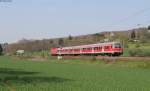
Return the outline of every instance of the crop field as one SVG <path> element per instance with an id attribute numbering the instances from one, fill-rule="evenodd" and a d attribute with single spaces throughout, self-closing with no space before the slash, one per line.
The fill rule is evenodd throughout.
<path id="1" fill-rule="evenodd" d="M 150 62 L 148 61 L 119 61 L 107 63 L 100 60 L 95 61 L 73 60 L 59 60 L 50 59 L 46 61 L 40 61 L 20 59 L 5 56 L 1 56 L 0 59 L 0 91 L 150 91 Z"/>

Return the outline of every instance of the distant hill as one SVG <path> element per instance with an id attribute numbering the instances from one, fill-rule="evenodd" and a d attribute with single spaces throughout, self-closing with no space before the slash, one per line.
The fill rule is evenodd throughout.
<path id="1" fill-rule="evenodd" d="M 60 38 L 47 39 L 39 40 L 28 40 L 24 39 L 19 41 L 16 43 L 9 44 L 5 50 L 8 53 L 14 54 L 16 51 L 21 49 L 29 52 L 33 52 L 37 51 L 48 50 L 53 47 L 57 47 L 72 46 L 78 45 L 89 44 L 101 42 L 112 41 L 116 41 L 125 42 L 126 44 L 135 40 L 140 41 L 140 43 L 145 42 L 150 42 L 150 31 L 148 31 L 148 28 L 144 27 L 146 28 L 140 28 L 128 30 L 120 31 L 115 31 L 103 32 L 92 34 L 85 35 L 75 36 L 68 35 L 68 37 Z M 133 35 L 135 36 L 132 36 Z"/>

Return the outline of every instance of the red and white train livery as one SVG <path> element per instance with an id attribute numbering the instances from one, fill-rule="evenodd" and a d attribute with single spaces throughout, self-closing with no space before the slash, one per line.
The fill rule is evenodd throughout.
<path id="1" fill-rule="evenodd" d="M 101 55 L 116 56 L 120 56 L 123 52 L 123 48 L 121 44 L 122 43 L 116 42 L 106 42 L 108 43 L 103 43 L 91 44 L 87 45 L 73 46 L 67 47 L 55 48 L 51 48 L 51 55 L 54 56 L 59 56 L 57 55 L 61 56 L 70 55 L 74 56 L 77 55 Z"/>

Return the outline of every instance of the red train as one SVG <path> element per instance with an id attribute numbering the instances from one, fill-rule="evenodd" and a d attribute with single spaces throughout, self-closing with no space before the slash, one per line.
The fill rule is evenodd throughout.
<path id="1" fill-rule="evenodd" d="M 94 56 L 100 55 L 115 56 L 120 56 L 123 52 L 123 48 L 121 44 L 122 43 L 116 42 L 106 42 L 108 43 L 103 43 L 91 44 L 87 45 L 73 46 L 67 47 L 55 48 L 51 48 L 51 55 L 54 56 L 63 56 L 68 55 L 72 56 L 83 55 L 96 55 Z"/>

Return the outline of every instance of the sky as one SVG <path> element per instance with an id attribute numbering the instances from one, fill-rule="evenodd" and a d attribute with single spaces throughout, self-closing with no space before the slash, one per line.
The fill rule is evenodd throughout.
<path id="1" fill-rule="evenodd" d="M 114 31 L 130 29 L 140 27 L 146 26 L 150 25 L 150 0 L 11 0 L 11 2 L 0 2 L 0 43 L 6 43 L 4 42 L 12 43 L 24 38 L 29 39 L 44 39 L 62 37 L 72 35 L 72 36 L 89 34 L 96 33 L 104 31 Z"/>

